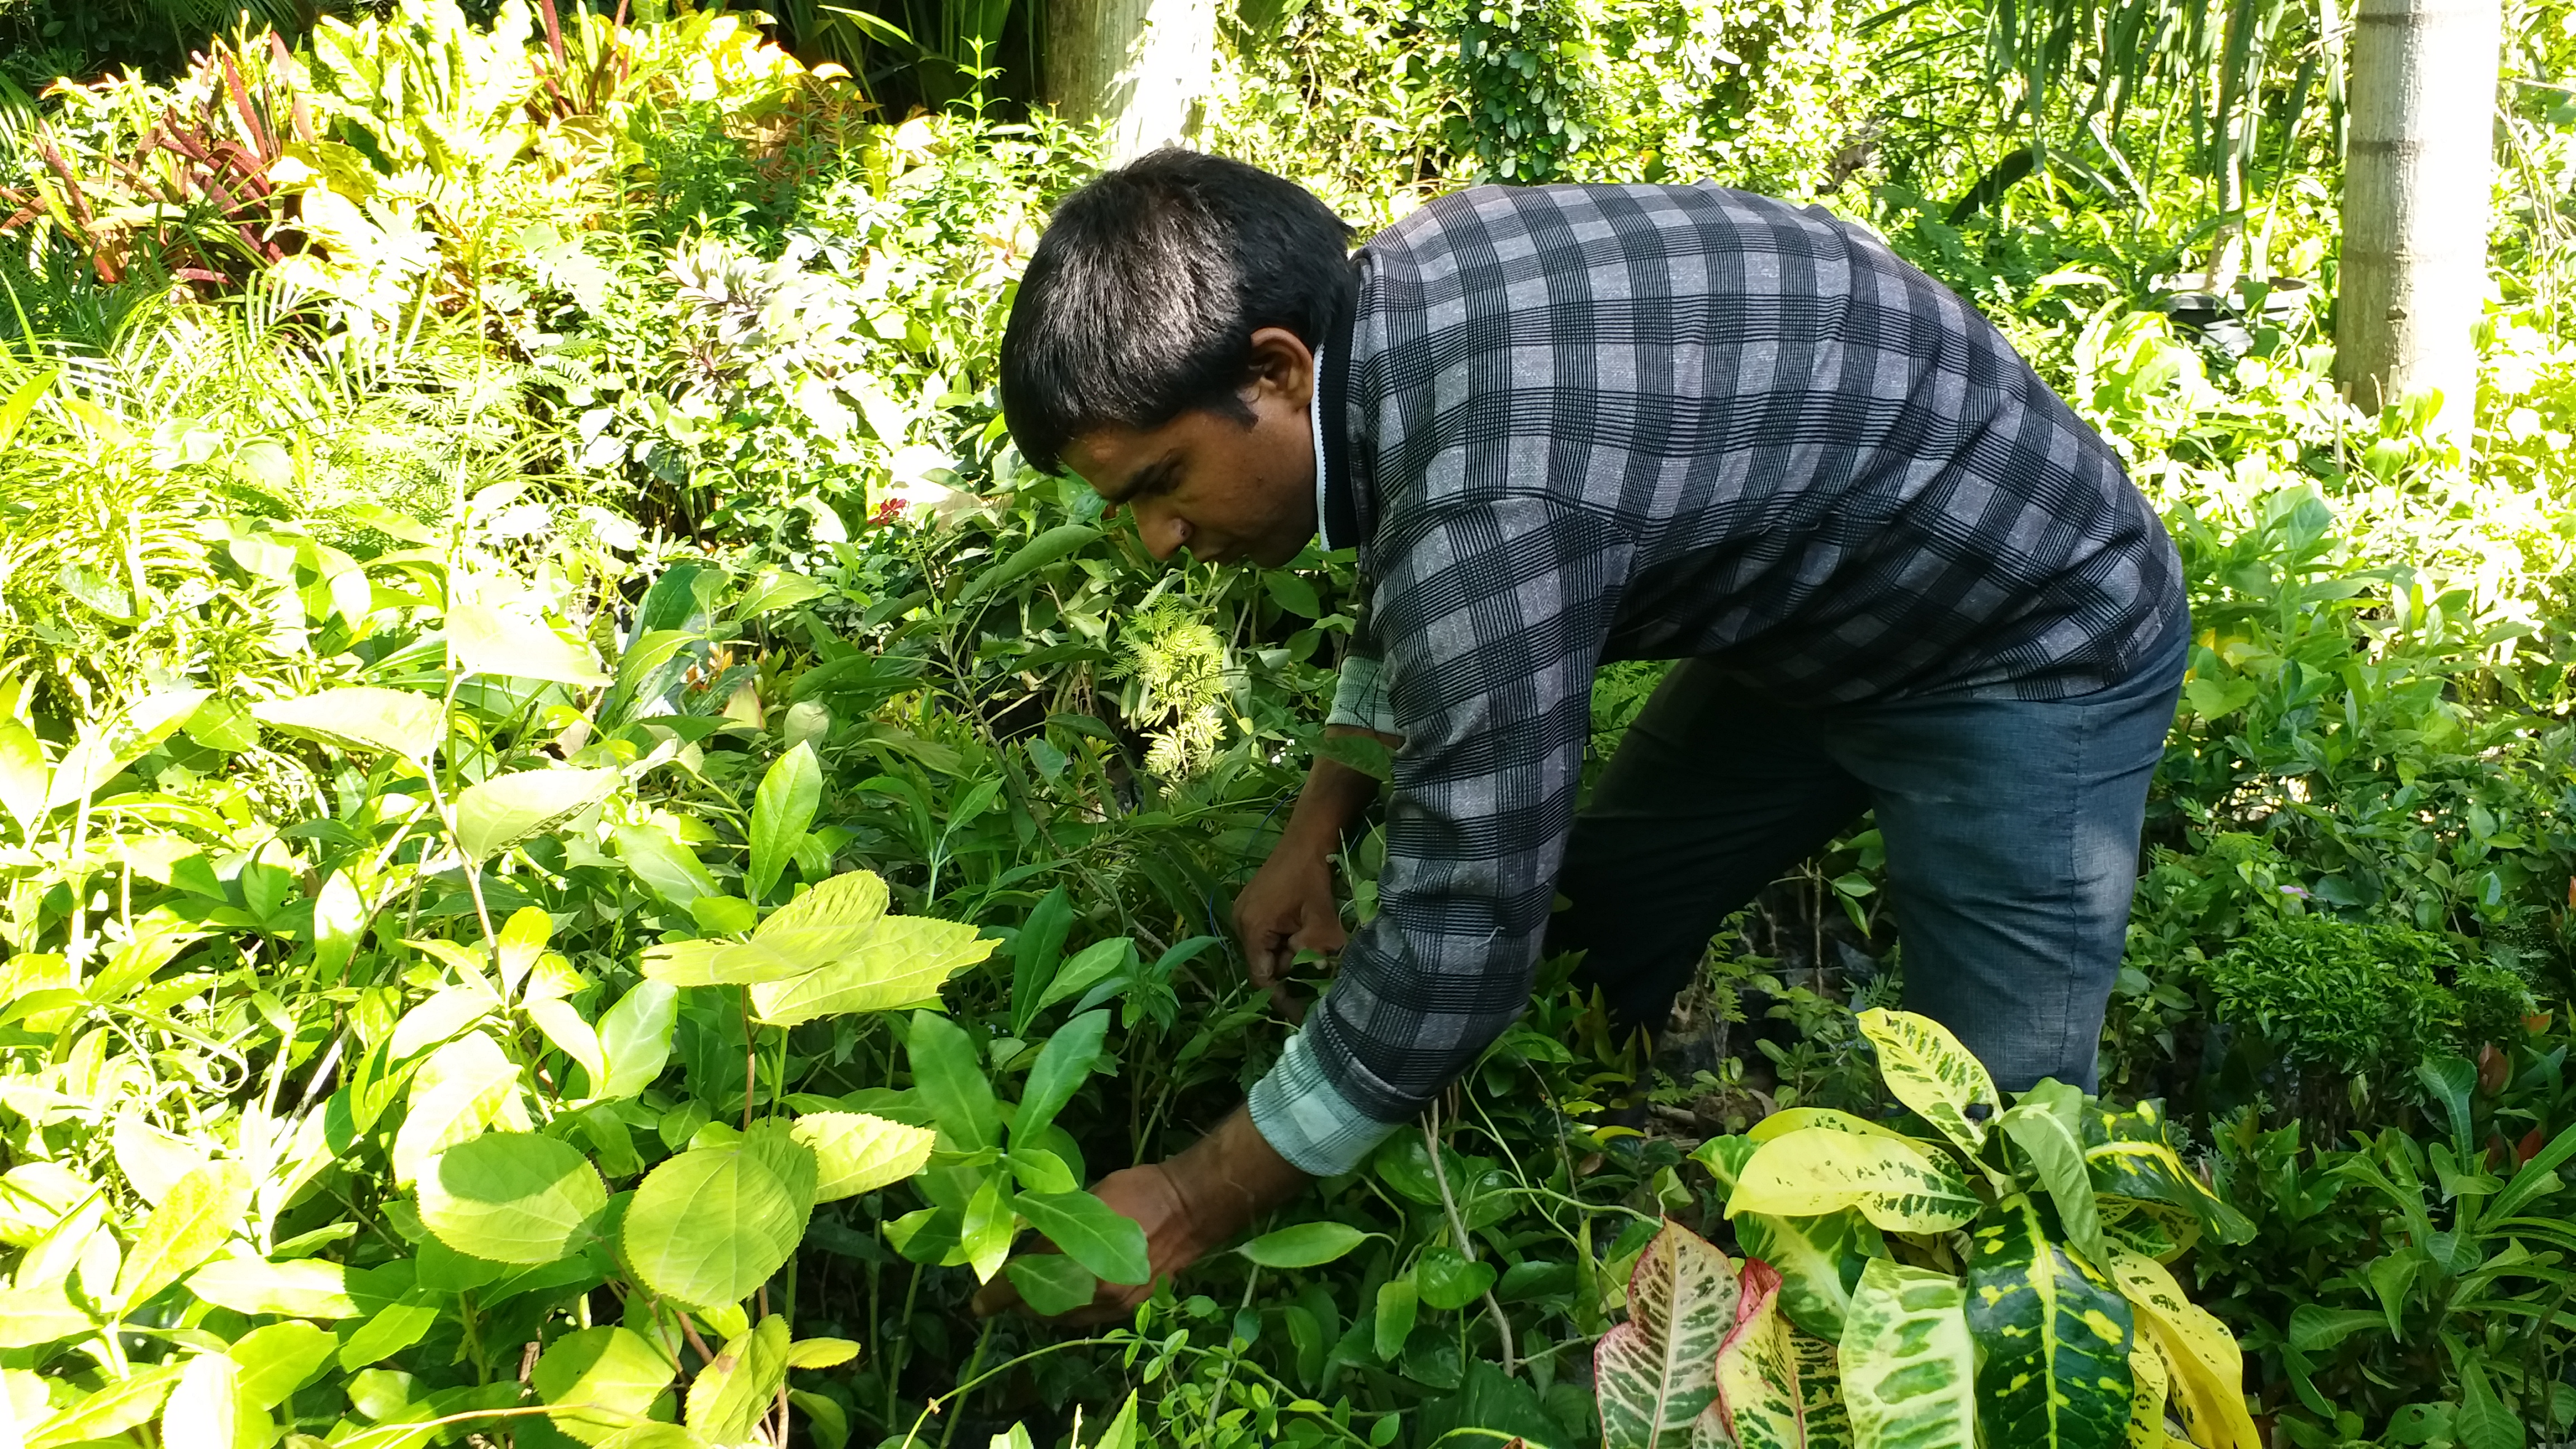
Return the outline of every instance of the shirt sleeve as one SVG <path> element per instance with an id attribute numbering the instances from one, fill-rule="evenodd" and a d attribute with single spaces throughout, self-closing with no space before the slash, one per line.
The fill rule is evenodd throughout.
<path id="1" fill-rule="evenodd" d="M 1294 1165 L 1321 1176 L 1348 1171 L 1467 1067 L 1525 1008 L 1576 799 L 1588 731 L 1590 682 L 1624 581 L 1627 546 L 1602 518 L 1546 497 L 1510 496 L 1444 508 L 1420 525 L 1377 580 L 1371 603 L 1387 717 L 1406 741 L 1396 754 L 1378 915 L 1350 943 L 1329 993 L 1251 1098 L 1255 1126 Z"/>
<path id="2" fill-rule="evenodd" d="M 1400 734 L 1386 692 L 1381 658 L 1373 627 L 1374 610 L 1365 606 L 1341 664 L 1326 724 L 1362 728 L 1378 734 L 1392 736 Z"/>

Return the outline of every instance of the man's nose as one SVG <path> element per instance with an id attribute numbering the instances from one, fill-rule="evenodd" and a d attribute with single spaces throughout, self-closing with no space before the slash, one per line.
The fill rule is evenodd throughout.
<path id="1" fill-rule="evenodd" d="M 1155 559 L 1166 562 L 1190 540 L 1191 532 L 1188 523 L 1166 509 L 1131 506 L 1141 542 Z"/>

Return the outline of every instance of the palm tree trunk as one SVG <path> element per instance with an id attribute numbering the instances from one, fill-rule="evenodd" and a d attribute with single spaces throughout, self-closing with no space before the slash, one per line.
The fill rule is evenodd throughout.
<path id="1" fill-rule="evenodd" d="M 2430 388 L 2444 397 L 2439 429 L 2465 443 L 2474 415 L 2478 363 L 2471 333 L 2483 306 L 2493 149 L 2494 101 L 2500 57 L 2499 0 L 2360 0 L 2352 46 L 2336 333 L 2338 382 L 2357 405 L 2370 411 Z"/>
<path id="2" fill-rule="evenodd" d="M 1182 142 L 1195 134 L 1200 108 L 1213 78 L 1217 14 L 1214 0 L 1049 0 L 1045 7 L 1045 91 L 1048 100 L 1070 118 L 1103 125 L 1105 160 L 1114 165 L 1160 146 Z"/>

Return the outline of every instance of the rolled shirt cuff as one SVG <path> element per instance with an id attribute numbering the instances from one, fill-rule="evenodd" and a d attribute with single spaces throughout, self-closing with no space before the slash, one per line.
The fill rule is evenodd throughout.
<path id="1" fill-rule="evenodd" d="M 1372 657 L 1354 654 L 1345 658 L 1340 665 L 1333 703 L 1327 718 L 1327 724 L 1360 728 L 1391 737 L 1400 733 L 1382 683 L 1380 661 Z"/>
<path id="2" fill-rule="evenodd" d="M 1301 1032 L 1290 1039 L 1279 1061 L 1254 1087 L 1248 1099 L 1253 1124 L 1270 1146 L 1294 1167 L 1314 1177 L 1333 1177 L 1353 1172 L 1398 1125 L 1369 1119 L 1348 1101 L 1323 1073 Z"/>

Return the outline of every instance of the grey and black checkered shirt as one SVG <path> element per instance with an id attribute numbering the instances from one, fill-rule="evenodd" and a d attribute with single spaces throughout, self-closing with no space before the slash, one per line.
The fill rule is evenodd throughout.
<path id="1" fill-rule="evenodd" d="M 1524 1008 L 1575 806 L 1595 665 L 1621 658 L 1705 658 L 1788 703 L 1833 705 L 1939 692 L 2053 700 L 2117 684 L 2184 618 L 2178 559 L 2164 529 L 2107 444 L 2042 383 L 1990 323 L 1864 230 L 1815 210 L 1711 186 L 1477 187 L 1436 201 L 1378 235 L 1358 256 L 1355 295 L 1321 353 L 1317 405 L 1327 546 L 1356 546 L 1369 605 L 1334 716 L 1399 736 L 1377 917 L 1351 942 L 1326 999 L 1252 1098 L 1257 1125 L 1293 1163 L 1322 1175 L 1347 1170 L 1474 1059 Z"/>

